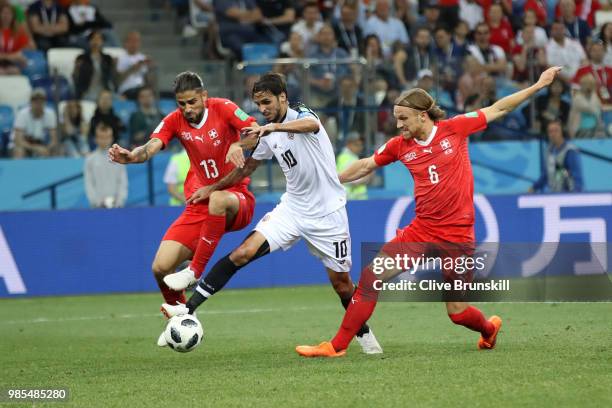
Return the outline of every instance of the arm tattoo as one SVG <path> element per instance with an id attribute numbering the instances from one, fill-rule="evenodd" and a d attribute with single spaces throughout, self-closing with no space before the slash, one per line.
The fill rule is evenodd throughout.
<path id="1" fill-rule="evenodd" d="M 253 159 L 249 157 L 246 161 L 245 166 L 241 168 L 236 168 L 222 179 L 216 183 L 211 186 L 213 191 L 217 191 L 225 189 L 233 185 L 240 180 L 251 175 L 259 165 L 260 161 Z"/>

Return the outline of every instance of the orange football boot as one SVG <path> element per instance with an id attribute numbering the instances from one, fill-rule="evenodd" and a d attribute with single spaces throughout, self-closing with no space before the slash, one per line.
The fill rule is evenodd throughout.
<path id="1" fill-rule="evenodd" d="M 296 352 L 300 355 L 304 357 L 340 357 L 346 355 L 346 350 L 342 350 L 337 352 L 334 348 L 331 342 L 323 342 L 316 346 L 309 346 L 305 345 L 296 347 Z"/>
<path id="2" fill-rule="evenodd" d="M 479 339 L 477 347 L 482 350 L 485 349 L 493 349 L 495 346 L 498 333 L 502 325 L 502 321 L 499 316 L 493 315 L 487 320 L 494 325 L 495 329 L 492 335 L 485 339 L 481 335 Z"/>

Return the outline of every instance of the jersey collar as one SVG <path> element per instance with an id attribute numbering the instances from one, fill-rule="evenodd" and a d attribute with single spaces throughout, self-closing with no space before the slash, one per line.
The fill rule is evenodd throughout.
<path id="1" fill-rule="evenodd" d="M 421 141 L 415 138 L 414 140 L 415 142 L 416 143 L 421 146 L 428 146 L 432 141 L 435 135 L 437 130 L 437 127 L 438 126 L 434 125 L 430 134 L 426 140 L 425 141 Z"/>
<path id="2" fill-rule="evenodd" d="M 204 114 L 202 119 L 199 124 L 194 124 L 188 121 L 188 124 L 192 127 L 197 129 L 201 129 L 204 125 L 206 122 L 208 115 L 208 109 L 209 108 L 205 109 Z"/>

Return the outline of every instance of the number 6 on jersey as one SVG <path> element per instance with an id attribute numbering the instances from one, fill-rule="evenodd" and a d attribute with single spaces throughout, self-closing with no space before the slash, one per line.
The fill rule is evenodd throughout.
<path id="1" fill-rule="evenodd" d="M 433 164 L 428 167 L 429 177 L 430 175 L 430 180 L 432 184 L 437 184 L 439 181 L 439 176 L 437 172 L 435 171 L 436 169 L 436 165 L 433 165 Z"/>

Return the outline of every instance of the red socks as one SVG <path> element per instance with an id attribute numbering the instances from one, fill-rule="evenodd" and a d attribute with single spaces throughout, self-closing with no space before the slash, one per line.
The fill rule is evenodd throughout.
<path id="1" fill-rule="evenodd" d="M 185 291 L 178 292 L 171 289 L 162 281 L 164 280 L 158 280 L 158 285 L 166 303 L 171 305 L 175 305 L 178 302 L 182 303 L 186 303 Z"/>
<path id="2" fill-rule="evenodd" d="M 449 318 L 456 324 L 464 326 L 474 331 L 480 332 L 484 338 L 487 338 L 494 333 L 495 328 L 493 324 L 487 320 L 481 311 L 475 307 L 469 306 L 467 309 L 460 313 L 453 314 L 449 314 Z"/>
<path id="3" fill-rule="evenodd" d="M 190 269 L 194 272 L 196 279 L 199 279 L 225 231 L 226 217 L 225 215 L 213 215 L 209 214 L 203 222 L 197 247 L 190 265 Z"/>
<path id="4" fill-rule="evenodd" d="M 359 284 L 353 296 L 344 316 L 342 323 L 336 335 L 331 341 L 335 350 L 339 351 L 347 349 L 354 336 L 358 333 L 361 328 L 371 316 L 376 306 L 378 296 L 378 292 L 372 288 L 373 282 L 376 278 L 369 267 L 362 272 Z"/>

